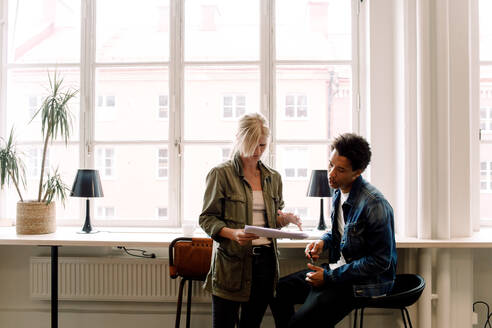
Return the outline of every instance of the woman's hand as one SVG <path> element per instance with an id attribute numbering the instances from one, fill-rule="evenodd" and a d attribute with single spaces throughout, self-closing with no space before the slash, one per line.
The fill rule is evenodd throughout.
<path id="1" fill-rule="evenodd" d="M 225 238 L 235 241 L 241 245 L 242 246 L 244 246 L 251 242 L 251 241 L 259 238 L 260 237 L 255 234 L 249 233 L 244 232 L 244 229 L 233 229 L 225 227 L 220 230 L 219 235 Z"/>
<path id="2" fill-rule="evenodd" d="M 296 215 L 292 213 L 285 213 L 280 210 L 278 210 L 277 223 L 282 227 L 287 225 L 290 223 L 292 223 L 298 226 L 301 231 L 302 229 L 302 221 L 299 216 Z"/>

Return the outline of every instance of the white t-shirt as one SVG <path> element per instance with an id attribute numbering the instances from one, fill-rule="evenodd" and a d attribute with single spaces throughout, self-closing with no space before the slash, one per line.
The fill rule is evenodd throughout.
<path id="1" fill-rule="evenodd" d="M 338 209 L 337 221 L 338 225 L 338 230 L 340 234 L 340 238 L 344 237 L 343 236 L 344 231 L 345 223 L 342 206 L 348 198 L 349 197 L 349 193 L 343 193 L 342 191 Z M 346 262 L 343 256 L 343 254 L 342 253 L 340 258 L 336 263 L 332 263 L 329 265 L 331 270 L 333 270 L 345 264 L 346 264 Z"/>
<path id="2" fill-rule="evenodd" d="M 255 226 L 266 227 L 266 213 L 264 201 L 263 196 L 263 192 L 261 191 L 253 190 L 253 225 Z M 265 237 L 261 237 L 252 241 L 252 245 L 256 246 L 259 245 L 263 245 L 270 244 L 272 241 Z"/>

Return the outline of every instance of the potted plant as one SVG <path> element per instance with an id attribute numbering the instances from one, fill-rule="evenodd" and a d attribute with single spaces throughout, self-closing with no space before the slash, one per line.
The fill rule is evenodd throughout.
<path id="1" fill-rule="evenodd" d="M 51 233 L 56 230 L 55 198 L 61 199 L 63 205 L 66 198 L 66 193 L 69 189 L 63 182 L 57 169 L 52 173 L 45 174 L 46 157 L 48 146 L 59 136 L 68 144 L 72 128 L 72 116 L 68 104 L 71 99 L 75 97 L 78 91 L 70 88 L 66 90 L 62 88 L 63 80 L 56 71 L 52 77 L 48 73 L 49 83 L 49 92 L 42 102 L 40 108 L 35 112 L 33 119 L 40 114 L 43 139 L 43 150 L 38 191 L 38 196 L 36 200 L 24 200 L 20 188 L 25 186 L 25 171 L 23 162 L 21 158 L 21 153 L 17 151 L 12 128 L 9 139 L 0 143 L 0 188 L 11 182 L 15 187 L 20 199 L 17 205 L 16 232 L 20 234 L 36 234 Z"/>

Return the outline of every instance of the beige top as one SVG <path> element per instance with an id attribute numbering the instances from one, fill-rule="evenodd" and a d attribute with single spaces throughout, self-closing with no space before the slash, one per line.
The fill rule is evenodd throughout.
<path id="1" fill-rule="evenodd" d="M 262 227 L 266 227 L 266 217 L 265 206 L 263 196 L 263 192 L 260 190 L 253 190 L 253 225 Z M 252 241 L 252 245 L 263 245 L 270 244 L 271 240 L 265 237 L 260 237 L 260 238 Z"/>

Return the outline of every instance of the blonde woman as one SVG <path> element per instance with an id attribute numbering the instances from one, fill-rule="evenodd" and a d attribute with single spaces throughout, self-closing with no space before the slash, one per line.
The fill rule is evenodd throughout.
<path id="1" fill-rule="evenodd" d="M 214 241 L 211 267 L 204 285 L 212 294 L 212 315 L 213 327 L 234 327 L 235 322 L 239 322 L 239 327 L 260 327 L 263 316 L 272 298 L 278 277 L 277 241 L 244 232 L 245 224 L 274 228 L 280 228 L 292 223 L 301 228 L 301 219 L 291 213 L 283 213 L 282 183 L 280 174 L 262 162 L 261 158 L 266 149 L 270 132 L 265 117 L 258 113 L 244 115 L 240 118 L 232 159 L 213 168 L 207 176 L 203 207 L 199 220 L 200 226 Z"/>

